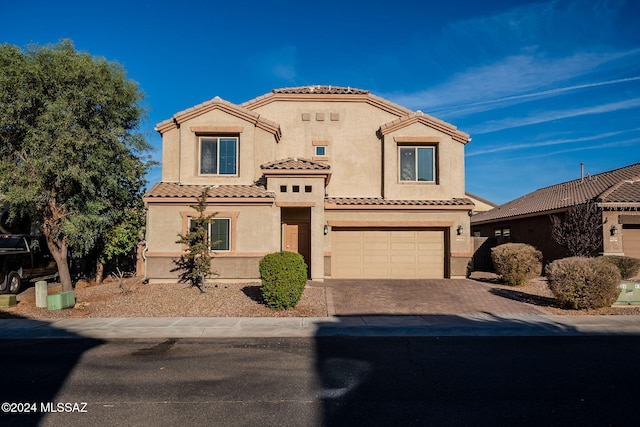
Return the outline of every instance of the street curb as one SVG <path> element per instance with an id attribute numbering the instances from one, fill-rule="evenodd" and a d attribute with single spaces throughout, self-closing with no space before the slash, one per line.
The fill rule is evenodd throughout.
<path id="1" fill-rule="evenodd" d="M 334 337 L 526 337 L 553 336 L 564 337 L 587 336 L 640 336 L 640 316 L 574 316 L 528 315 L 497 316 L 484 314 L 459 316 L 453 315 L 432 316 L 424 315 L 402 316 L 364 316 L 297 318 L 85 318 L 46 320 L 26 319 L 0 319 L 0 339 L 121 339 L 204 338 Z"/>

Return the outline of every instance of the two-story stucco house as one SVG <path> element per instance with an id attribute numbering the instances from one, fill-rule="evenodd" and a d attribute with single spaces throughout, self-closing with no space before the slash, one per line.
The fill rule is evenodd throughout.
<path id="1" fill-rule="evenodd" d="M 435 278 L 464 277 L 471 255 L 469 229 L 473 203 L 464 193 L 464 148 L 470 137 L 449 124 L 421 112 L 414 112 L 360 89 L 328 86 L 311 86 L 280 89 L 238 105 L 216 98 L 176 114 L 156 127 L 163 140 L 162 180 L 148 191 L 144 199 L 148 209 L 146 267 L 147 278 L 154 282 L 176 280 L 173 261 L 184 250 L 176 241 L 179 233 L 186 233 L 195 211 L 190 207 L 206 186 L 210 188 L 209 211 L 217 213 L 211 232 L 214 270 L 219 274 L 215 280 L 259 279 L 258 263 L 265 254 L 282 250 L 300 252 L 307 261 L 310 279 L 339 278 Z"/>

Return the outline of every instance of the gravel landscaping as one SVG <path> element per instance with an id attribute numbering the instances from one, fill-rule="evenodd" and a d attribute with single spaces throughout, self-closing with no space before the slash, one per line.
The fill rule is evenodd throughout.
<path id="1" fill-rule="evenodd" d="M 10 318 L 21 317 L 37 319 L 49 319 L 87 317 L 323 317 L 328 315 L 326 288 L 309 284 L 305 289 L 301 300 L 296 307 L 290 310 L 271 310 L 261 301 L 260 283 L 207 284 L 204 293 L 186 284 L 145 284 L 138 278 L 119 280 L 110 278 L 100 285 L 96 285 L 91 282 L 79 281 L 75 287 L 76 304 L 74 308 L 62 310 L 51 310 L 35 307 L 35 291 L 33 287 L 28 288 L 17 297 L 18 303 L 15 307 L 0 308 L 0 318 Z M 473 273 L 471 279 L 488 285 L 494 295 L 527 303 L 548 314 L 575 315 L 640 315 L 640 306 L 616 306 L 593 310 L 565 310 L 559 307 L 548 288 L 545 278 L 537 278 L 522 286 L 514 287 L 501 284 L 497 275 L 489 273 Z M 62 289 L 58 283 L 49 286 L 49 295 Z"/>
<path id="2" fill-rule="evenodd" d="M 325 288 L 307 286 L 299 303 L 294 309 L 276 311 L 270 309 L 261 302 L 260 283 L 207 284 L 202 294 L 198 289 L 185 284 L 145 284 L 139 279 L 133 278 L 120 282 L 114 279 L 107 279 L 101 286 L 82 281 L 76 284 L 75 290 L 76 304 L 74 308 L 61 310 L 51 310 L 35 307 L 35 289 L 31 287 L 17 297 L 19 303 L 13 307 L 0 309 L 0 318 L 21 317 L 40 319 L 51 319 L 75 317 L 322 317 L 327 316 Z M 61 290 L 61 285 L 51 285 L 48 292 L 52 294 Z"/>

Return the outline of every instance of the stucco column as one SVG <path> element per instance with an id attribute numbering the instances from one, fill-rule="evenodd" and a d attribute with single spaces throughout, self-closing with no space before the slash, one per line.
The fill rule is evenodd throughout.
<path id="1" fill-rule="evenodd" d="M 324 281 L 324 227 L 325 223 L 324 212 L 324 204 L 323 201 L 316 204 L 311 210 L 311 222 L 310 226 L 311 240 L 311 280 Z"/>

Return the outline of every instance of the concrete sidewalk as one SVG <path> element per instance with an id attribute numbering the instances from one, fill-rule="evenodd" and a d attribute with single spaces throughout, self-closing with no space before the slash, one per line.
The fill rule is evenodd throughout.
<path id="1" fill-rule="evenodd" d="M 394 316 L 366 316 L 311 318 L 86 318 L 53 320 L 9 319 L 0 319 L 0 339 L 88 338 L 105 339 L 209 338 L 254 337 L 370 336 L 422 336 L 426 337 L 445 336 L 567 336 L 590 335 L 631 335 L 640 336 L 640 316 L 566 316 L 525 314 L 502 317 L 488 314 L 469 315 L 416 315 Z"/>

